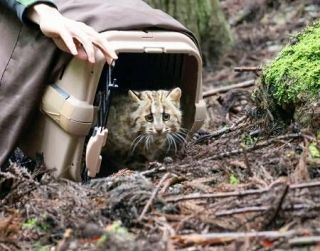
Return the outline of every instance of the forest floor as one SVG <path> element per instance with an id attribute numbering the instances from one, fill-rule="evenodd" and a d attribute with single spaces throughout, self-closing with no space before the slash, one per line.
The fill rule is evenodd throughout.
<path id="1" fill-rule="evenodd" d="M 123 170 L 107 178 L 92 180 L 90 184 L 80 184 L 65 180 L 57 180 L 41 165 L 32 173 L 14 164 L 9 169 L 9 173 L 0 173 L 0 182 L 5 180 L 11 191 L 2 195 L 0 202 L 0 250 L 170 250 L 304 250 L 320 250 L 320 166 L 319 139 L 312 131 L 292 123 L 285 126 L 274 123 L 265 124 L 264 120 L 255 114 L 255 106 L 250 94 L 259 80 L 260 68 L 274 58 L 291 36 L 320 17 L 320 1 L 222 0 L 222 4 L 235 37 L 235 46 L 219 63 L 204 72 L 204 92 L 210 118 L 205 129 L 199 132 L 173 160 L 169 158 L 163 163 L 154 162 L 143 172 Z M 234 84 L 241 84 L 243 88 L 235 88 Z M 231 90 L 222 90 L 227 86 L 231 86 Z"/>

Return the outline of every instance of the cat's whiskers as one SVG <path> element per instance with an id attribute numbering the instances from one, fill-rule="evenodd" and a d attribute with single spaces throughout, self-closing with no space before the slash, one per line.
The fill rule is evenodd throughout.
<path id="1" fill-rule="evenodd" d="M 167 155 L 170 151 L 172 143 L 172 139 L 170 135 L 168 133 L 166 136 L 166 140 L 168 147 L 167 148 L 166 153 Z"/>
<path id="2" fill-rule="evenodd" d="M 147 135 L 145 140 L 144 147 L 147 152 L 149 148 L 149 145 L 150 135 Z"/>
<path id="3" fill-rule="evenodd" d="M 182 136 L 184 135 L 178 132 L 174 133 L 172 133 L 173 137 L 177 139 L 177 141 L 179 141 L 181 143 L 186 143 L 186 141 L 185 137 Z"/>
<path id="4" fill-rule="evenodd" d="M 166 141 L 168 145 L 168 147 L 166 153 L 168 153 L 170 151 L 171 147 L 171 140 L 169 134 L 166 134 Z"/>
<path id="5" fill-rule="evenodd" d="M 170 138 L 172 138 L 172 140 L 174 147 L 174 152 L 176 153 L 178 151 L 178 147 L 176 141 L 174 137 L 174 134 L 170 134 Z"/>
<path id="6" fill-rule="evenodd" d="M 141 134 L 137 136 L 133 141 L 131 145 L 131 154 L 133 154 L 136 148 L 142 141 L 146 136 L 147 135 Z"/>
<path id="7" fill-rule="evenodd" d="M 178 150 L 178 149 L 175 138 L 174 138 L 173 134 L 168 134 L 169 137 L 174 146 L 175 152 L 175 154 Z"/>
<path id="8" fill-rule="evenodd" d="M 147 151 L 149 151 L 151 138 L 152 136 L 151 135 L 147 133 L 144 139 L 144 149 Z"/>
<path id="9" fill-rule="evenodd" d="M 108 154 L 119 162 L 134 161 L 139 161 L 145 159 L 151 161 L 162 157 L 166 150 L 173 152 L 177 152 L 184 137 L 187 133 L 182 129 L 178 136 L 177 134 L 181 125 L 181 112 L 180 108 L 181 88 L 175 88 L 171 90 L 143 91 L 128 91 L 128 95 L 119 94 L 114 96 L 111 109 L 112 112 L 109 117 L 108 122 L 110 129 L 110 133 L 108 141 L 109 149 Z"/>
<path id="10" fill-rule="evenodd" d="M 185 128 L 183 128 L 181 127 L 178 132 L 179 133 L 183 135 L 184 136 L 186 136 L 189 132 L 189 130 Z"/>

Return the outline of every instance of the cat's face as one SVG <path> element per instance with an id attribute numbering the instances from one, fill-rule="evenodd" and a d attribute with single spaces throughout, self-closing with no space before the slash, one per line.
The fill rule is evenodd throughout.
<path id="1" fill-rule="evenodd" d="M 182 113 L 180 109 L 181 88 L 176 88 L 170 91 L 163 90 L 153 91 L 147 91 L 137 92 L 129 91 L 129 95 L 136 109 L 130 116 L 133 130 L 136 135 L 143 135 L 145 141 L 150 141 L 154 142 L 168 140 L 168 137 L 174 138 L 174 134 L 180 130 L 181 126 Z"/>

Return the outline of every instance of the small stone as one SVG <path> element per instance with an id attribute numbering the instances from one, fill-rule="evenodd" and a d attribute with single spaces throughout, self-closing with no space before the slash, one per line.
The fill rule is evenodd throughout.
<path id="1" fill-rule="evenodd" d="M 163 161 L 165 165 L 166 164 L 170 164 L 173 163 L 173 159 L 171 157 L 167 156 L 168 157 L 165 157 Z"/>

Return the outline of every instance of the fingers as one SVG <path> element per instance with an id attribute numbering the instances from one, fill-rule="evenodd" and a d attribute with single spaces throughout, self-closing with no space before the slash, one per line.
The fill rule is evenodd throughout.
<path id="1" fill-rule="evenodd" d="M 92 28 L 83 23 L 79 23 L 86 32 L 91 37 L 93 45 L 97 48 L 103 53 L 109 64 L 114 60 L 118 59 L 117 55 L 114 50 L 111 46 L 109 42 L 99 33 L 97 32 Z"/>
<path id="2" fill-rule="evenodd" d="M 47 36 L 52 38 L 58 47 L 64 51 L 68 52 L 72 54 L 82 60 L 87 60 L 91 63 L 95 63 L 95 50 L 99 49 L 106 59 L 108 64 L 117 59 L 117 55 L 111 46 L 106 39 L 104 39 L 102 35 L 83 23 L 77 22 L 69 19 L 63 18 L 60 23 L 56 23 L 53 26 L 52 23 L 45 23 L 41 26 L 43 33 Z"/>
<path id="3" fill-rule="evenodd" d="M 90 63 L 95 63 L 95 49 L 96 49 L 100 50 L 105 57 L 108 63 L 110 64 L 113 60 L 117 59 L 117 56 L 115 52 L 109 43 L 100 34 L 90 27 L 85 24 L 80 22 L 76 22 L 72 21 L 72 25 L 67 27 L 72 34 L 73 39 L 74 38 L 81 43 L 83 49 L 87 55 L 87 58 Z M 70 47 L 66 44 L 68 48 Z M 79 51 L 79 46 L 78 48 L 78 53 Z"/>
<path id="4" fill-rule="evenodd" d="M 77 55 L 78 53 L 78 51 L 75 43 L 72 36 L 71 37 L 70 33 L 65 30 L 62 30 L 60 34 L 60 36 L 68 50 L 72 53 L 70 54 Z"/>
<path id="5" fill-rule="evenodd" d="M 118 58 L 115 52 L 110 46 L 111 45 L 106 45 L 107 41 L 100 41 L 98 42 L 94 42 L 94 44 L 104 55 L 106 59 L 108 64 L 111 64 L 112 61 L 118 59 Z"/>
<path id="6" fill-rule="evenodd" d="M 74 33 L 74 38 L 81 43 L 82 46 L 87 55 L 89 63 L 95 63 L 95 53 L 94 46 L 90 38 L 90 37 L 86 36 L 88 35 L 86 34 L 80 30 L 75 35 Z"/>
<path id="7" fill-rule="evenodd" d="M 117 55 L 106 39 L 103 38 L 100 34 L 90 27 L 83 23 L 72 20 L 61 15 L 57 9 L 40 3 L 35 5 L 28 14 L 28 18 L 39 25 L 44 35 L 52 39 L 61 50 L 68 52 L 82 59 L 88 60 L 89 62 L 94 63 L 95 61 L 95 50 L 99 50 L 103 54 L 109 64 L 113 60 L 117 59 Z"/>

